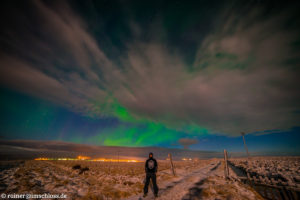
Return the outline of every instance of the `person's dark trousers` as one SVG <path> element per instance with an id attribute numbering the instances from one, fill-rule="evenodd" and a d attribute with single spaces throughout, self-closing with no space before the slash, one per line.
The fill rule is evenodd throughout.
<path id="1" fill-rule="evenodd" d="M 146 176 L 146 182 L 144 188 L 144 194 L 147 194 L 148 192 L 148 188 L 150 181 L 151 178 L 153 186 L 154 191 L 154 195 L 155 193 L 157 196 L 158 192 L 158 187 L 156 181 L 156 174 L 154 173 L 147 173 Z"/>

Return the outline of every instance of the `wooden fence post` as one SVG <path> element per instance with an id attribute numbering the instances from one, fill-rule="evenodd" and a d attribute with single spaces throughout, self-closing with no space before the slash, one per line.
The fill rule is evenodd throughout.
<path id="1" fill-rule="evenodd" d="M 250 157 L 246 143 L 244 135 L 246 134 L 243 132 L 241 132 L 241 134 L 243 139 L 244 145 L 247 155 L 248 159 L 250 159 Z"/>
<path id="2" fill-rule="evenodd" d="M 228 161 L 228 152 L 226 150 L 226 154 L 227 166 L 227 170 L 228 178 L 230 176 L 229 172 Z"/>
<path id="3" fill-rule="evenodd" d="M 226 180 L 229 176 L 229 170 L 228 166 L 227 153 L 226 149 L 224 149 L 224 166 L 225 164 L 224 169 L 224 173 Z"/>
<path id="4" fill-rule="evenodd" d="M 174 176 L 175 176 L 175 172 L 172 160 L 172 156 L 170 152 L 168 155 L 170 162 L 171 167 L 171 171 L 173 175 Z"/>

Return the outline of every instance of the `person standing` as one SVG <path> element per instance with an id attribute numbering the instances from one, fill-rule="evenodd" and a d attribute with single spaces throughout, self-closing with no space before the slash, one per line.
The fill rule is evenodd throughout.
<path id="1" fill-rule="evenodd" d="M 151 152 L 149 153 L 149 157 L 146 161 L 145 166 L 146 180 L 144 188 L 144 196 L 142 197 L 146 197 L 148 192 L 148 188 L 150 181 L 151 178 L 153 186 L 154 192 L 154 196 L 157 197 L 158 195 L 158 187 L 156 181 L 156 174 L 158 167 L 158 165 L 156 159 L 153 158 L 153 153 Z"/>

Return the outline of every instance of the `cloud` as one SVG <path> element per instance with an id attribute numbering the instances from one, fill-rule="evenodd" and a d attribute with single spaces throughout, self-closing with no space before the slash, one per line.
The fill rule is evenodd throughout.
<path id="1" fill-rule="evenodd" d="M 32 4 L 36 11 L 32 14 L 38 17 L 38 21 L 31 19 L 33 24 L 37 25 L 37 36 L 28 28 L 22 29 L 22 33 L 18 33 L 15 27 L 9 27 L 5 30 L 15 33 L 6 37 L 6 44 L 15 51 L 11 55 L 7 55 L 7 52 L 2 52 L 1 59 L 1 82 L 23 92 L 29 93 L 35 96 L 56 102 L 77 112 L 87 113 L 92 110 L 93 105 L 90 104 L 90 99 L 103 98 L 106 96 L 105 91 L 99 88 L 102 83 L 97 72 L 92 69 L 93 64 L 97 63 L 98 71 L 103 67 L 109 67 L 111 64 L 104 54 L 97 46 L 96 42 L 85 30 L 82 23 L 70 9 L 67 5 L 63 5 L 64 10 L 60 12 L 51 9 L 41 2 L 35 0 Z M 28 13 L 22 13 L 15 20 L 20 21 L 29 26 L 28 22 L 24 20 L 28 17 Z"/>
<path id="2" fill-rule="evenodd" d="M 183 146 L 185 148 L 183 149 L 188 149 L 190 145 L 196 144 L 200 142 L 196 139 L 182 138 L 178 140 L 179 144 Z"/>
<path id="3" fill-rule="evenodd" d="M 100 47 L 101 41 L 109 38 L 97 38 L 90 30 L 86 22 L 67 5 L 63 4 L 58 7 L 47 5 L 39 1 L 34 1 L 32 5 L 34 12 L 30 15 L 23 11 L 12 23 L 23 23 L 21 33 L 18 26 L 6 25 L 1 34 L 1 45 L 0 70 L 1 84 L 63 105 L 74 111 L 93 116 L 114 115 L 107 105 L 115 99 L 130 112 L 133 117 L 163 123 L 167 126 L 178 129 L 191 125 L 207 128 L 212 134 L 239 135 L 241 131 L 249 133 L 276 129 L 280 130 L 299 125 L 299 111 L 300 107 L 299 80 L 297 75 L 299 71 L 295 66 L 299 65 L 299 35 L 299 28 L 289 21 L 295 16 L 293 10 L 287 8 L 281 13 L 271 13 L 264 17 L 264 8 L 249 10 L 241 19 L 236 10 L 227 9 L 218 17 L 215 29 L 210 30 L 203 40 L 194 42 L 199 44 L 193 64 L 187 64 L 182 54 L 158 36 L 166 34 L 161 23 L 153 23 L 152 29 L 146 31 L 153 33 L 159 30 L 154 39 L 143 40 L 141 36 L 147 32 L 131 20 L 127 23 L 134 33 L 138 32 L 139 37 L 126 41 L 121 41 L 125 47 L 116 58 L 108 57 L 109 50 Z M 40 27 L 33 32 L 31 26 Z M 118 49 L 117 45 L 110 49 Z"/>
<path id="4" fill-rule="evenodd" d="M 262 12 L 251 12 L 240 20 L 231 9 L 226 21 L 221 18 L 223 26 L 217 27 L 216 31 L 212 31 L 200 45 L 194 62 L 193 69 L 189 71 L 181 56 L 173 53 L 159 44 L 137 44 L 132 45 L 128 54 L 129 59 L 128 82 L 131 91 L 126 94 L 123 88 L 119 91 L 121 102 L 135 112 L 149 117 L 154 120 L 159 120 L 173 124 L 184 124 L 195 123 L 202 127 L 207 127 L 211 132 L 227 134 L 233 136 L 238 136 L 241 131 L 252 132 L 276 129 L 286 129 L 299 125 L 299 91 L 299 80 L 297 76 L 299 70 L 295 69 L 295 63 L 288 65 L 292 61 L 296 61 L 299 65 L 299 48 L 295 49 L 292 44 L 299 40 L 299 30 L 294 27 L 287 31 L 283 28 L 292 16 L 285 12 L 262 18 Z"/>

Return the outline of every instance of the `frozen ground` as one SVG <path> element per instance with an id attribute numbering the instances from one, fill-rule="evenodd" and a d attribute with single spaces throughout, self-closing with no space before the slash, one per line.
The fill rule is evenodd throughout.
<path id="1" fill-rule="evenodd" d="M 247 185 L 245 185 L 240 182 L 233 179 L 225 180 L 224 173 L 224 164 L 222 160 L 214 160 L 213 162 L 205 166 L 196 169 L 192 172 L 187 174 L 178 174 L 176 178 L 159 184 L 160 189 L 158 198 L 155 199 L 160 200 L 175 200 L 180 199 L 184 200 L 213 199 L 211 200 L 220 199 L 244 199 L 246 200 L 263 199 L 260 195 Z M 129 197 L 128 200 L 141 199 L 149 200 L 154 198 L 153 193 L 152 195 L 151 190 L 146 198 L 142 198 L 142 195 Z M 235 176 L 234 172 L 230 170 L 230 175 Z"/>
<path id="2" fill-rule="evenodd" d="M 31 161 L 21 162 L 2 162 L 0 176 L 0 193 L 14 193 L 18 194 L 22 193 L 41 194 L 45 193 L 56 194 L 66 194 L 69 199 L 118 199 L 137 200 L 141 198 L 143 193 L 143 181 L 145 177 L 144 170 L 144 163 L 116 163 L 102 162 L 80 161 Z M 233 179 L 229 180 L 225 180 L 224 175 L 224 165 L 222 159 L 212 159 L 210 160 L 188 161 L 178 161 L 174 162 L 176 170 L 176 177 L 171 174 L 169 161 L 158 161 L 159 169 L 157 176 L 158 185 L 160 189 L 158 199 L 166 200 L 187 199 L 262 199 L 259 195 L 249 187 Z M 87 167 L 90 169 L 81 174 L 79 170 L 71 169 L 76 165 L 80 165 L 81 169 Z M 153 199 L 153 194 L 150 188 L 149 193 L 145 199 Z M 230 175 L 234 176 L 232 170 Z"/>
<path id="3" fill-rule="evenodd" d="M 243 158 L 239 159 L 230 159 L 230 167 L 239 174 L 239 178 L 244 178 L 244 181 L 252 185 L 253 188 L 261 194 L 264 198 L 269 199 L 300 199 L 300 157 L 252 157 L 248 159 Z"/>
<path id="4" fill-rule="evenodd" d="M 266 158 L 256 157 L 258 158 L 244 159 L 234 159 L 230 162 L 234 165 L 249 174 L 253 181 L 271 185 L 285 186 L 297 189 L 300 189 L 300 157 L 270 157 Z"/>
<path id="5" fill-rule="evenodd" d="M 55 194 L 67 194 L 68 199 L 124 199 L 142 193 L 144 176 L 144 163 L 118 163 L 102 162 L 80 161 L 40 161 L 31 160 L 23 162 L 1 162 L 0 183 L 0 193 L 5 193 L 10 194 L 14 193 L 19 194 L 23 193 L 40 194 L 46 193 Z M 159 183 L 164 184 L 172 181 L 189 174 L 198 168 L 205 166 L 213 161 L 205 160 L 200 162 L 189 162 L 179 161 L 174 163 L 178 177 L 173 177 L 171 174 L 169 161 L 158 161 L 159 165 L 158 175 L 157 179 Z M 88 168 L 88 170 L 81 174 L 79 170 L 71 169 L 78 164 L 82 168 Z"/>

